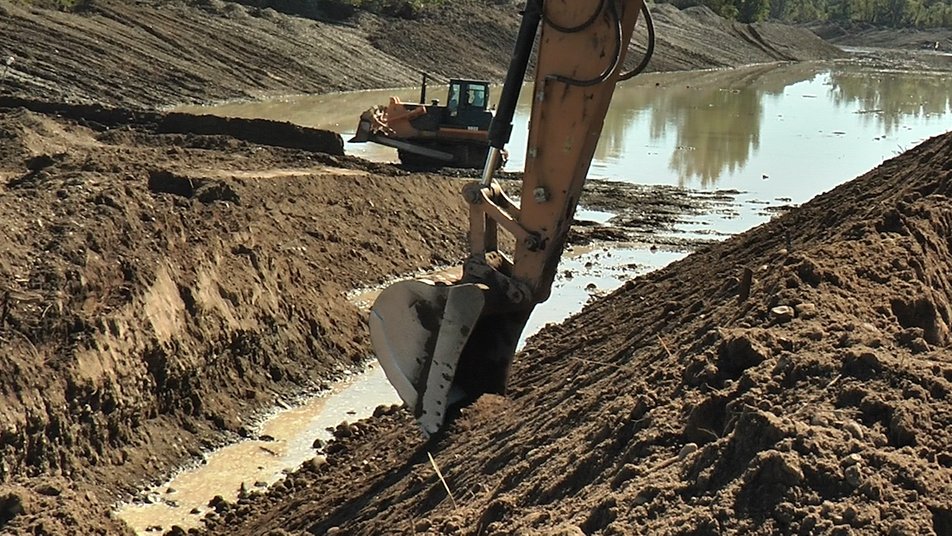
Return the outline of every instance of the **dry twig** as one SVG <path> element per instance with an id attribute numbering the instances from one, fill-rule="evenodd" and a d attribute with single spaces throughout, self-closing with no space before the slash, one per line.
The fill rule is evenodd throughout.
<path id="1" fill-rule="evenodd" d="M 431 454 L 427 451 L 427 455 L 431 464 L 434 469 L 444 488 L 447 492 L 450 499 L 453 505 L 454 509 L 458 509 L 458 506 L 452 493 L 445 479 Z"/>

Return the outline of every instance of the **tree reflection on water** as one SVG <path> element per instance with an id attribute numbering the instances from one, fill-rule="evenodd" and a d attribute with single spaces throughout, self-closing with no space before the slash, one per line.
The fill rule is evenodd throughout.
<path id="1" fill-rule="evenodd" d="M 766 121 L 781 119 L 765 117 L 765 107 L 770 101 L 779 102 L 792 85 L 805 83 L 798 92 L 789 92 L 787 97 L 828 99 L 833 108 L 854 108 L 862 123 L 887 134 L 900 127 L 907 118 L 947 114 L 952 108 L 952 88 L 949 77 L 925 73 L 885 72 L 853 66 L 822 66 L 811 63 L 787 66 L 763 66 L 737 70 L 679 74 L 647 79 L 632 87 L 619 86 L 612 104 L 613 111 L 606 118 L 596 159 L 622 158 L 636 167 L 641 147 L 648 146 L 648 151 L 670 151 L 668 169 L 678 175 L 681 186 L 697 182 L 703 188 L 713 188 L 722 177 L 742 169 L 761 147 L 761 133 Z M 803 114 L 794 100 L 779 107 L 788 115 Z M 784 128 L 801 128 L 810 118 L 791 119 Z M 802 135 L 812 135 L 816 131 L 806 130 Z M 646 130 L 650 144 L 645 143 Z"/>

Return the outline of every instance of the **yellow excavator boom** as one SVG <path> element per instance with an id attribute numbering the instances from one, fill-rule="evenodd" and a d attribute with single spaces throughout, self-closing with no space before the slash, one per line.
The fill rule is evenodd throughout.
<path id="1" fill-rule="evenodd" d="M 617 81 L 630 76 L 621 70 L 638 14 L 646 11 L 642 0 L 528 0 L 499 106 L 489 133 L 491 147 L 481 181 L 464 186 L 463 194 L 470 207 L 470 251 L 460 280 L 448 285 L 424 281 L 401 281 L 382 292 L 371 310 L 370 329 L 375 352 L 390 380 L 428 434 L 440 430 L 452 405 L 472 400 L 484 393 L 504 394 L 516 345 L 534 307 L 547 299 Z M 525 170 L 519 203 L 507 197 L 492 177 L 512 128 L 512 116 L 535 39 L 540 27 Z M 515 238 L 515 249 L 511 259 L 499 251 L 498 234 L 500 227 Z"/>

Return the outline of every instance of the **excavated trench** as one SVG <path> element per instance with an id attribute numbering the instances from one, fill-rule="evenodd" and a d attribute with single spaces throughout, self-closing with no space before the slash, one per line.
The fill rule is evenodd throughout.
<path id="1" fill-rule="evenodd" d="M 617 178 L 627 170 L 640 169 L 662 185 L 649 188 L 630 183 L 590 182 L 574 233 L 576 244 L 562 264 L 552 297 L 530 320 L 527 336 L 548 323 L 561 322 L 593 299 L 617 288 L 623 281 L 680 258 L 698 246 L 743 231 L 836 184 L 826 177 L 849 178 L 851 170 L 871 167 L 893 150 L 870 147 L 912 143 L 941 129 L 951 111 L 942 88 L 949 76 L 879 73 L 878 83 L 870 83 L 871 72 L 860 68 L 795 65 L 788 67 L 764 67 L 703 75 L 653 75 L 631 93 L 621 92 L 616 100 L 623 106 L 607 123 L 609 136 L 597 154 L 592 173 Z M 118 506 L 118 515 L 142 534 L 174 526 L 197 527 L 217 495 L 233 502 L 241 489 L 263 489 L 303 463 L 321 463 L 320 450 L 312 448 L 316 439 L 326 441 L 340 421 L 356 421 L 398 401 L 379 369 L 373 368 L 294 408 L 280 410 L 260 424 L 254 438 L 208 454 L 201 465 L 181 471 L 169 481 L 143 491 L 135 501 Z M 370 92 L 275 103 L 230 105 L 213 111 L 227 115 L 287 119 L 307 125 L 340 130 L 347 139 L 346 120 L 390 92 Z M 700 119 L 705 125 L 729 123 L 716 146 L 702 146 L 710 131 L 691 131 Z M 372 159 L 389 160 L 393 155 L 372 147 L 347 145 L 346 149 Z M 800 116 L 817 117 L 816 101 L 822 101 L 827 123 L 796 127 Z M 897 87 L 919 87 L 916 98 L 890 101 Z M 872 85 L 875 98 L 852 96 L 858 79 Z M 810 169 L 791 165 L 805 153 L 815 154 Z M 373 291 L 351 293 L 350 298 L 366 307 Z M 687 192 L 678 187 L 698 181 L 702 189 Z M 820 177 L 792 184 L 791 175 Z M 836 149 L 813 147 L 817 138 Z M 519 121 L 524 122 L 527 108 L 524 102 Z M 773 125 L 786 120 L 789 125 L 776 130 Z M 517 166 L 521 158 L 516 150 L 512 163 Z M 738 117 L 748 126 L 738 129 Z M 708 112 L 695 117 L 698 108 Z M 412 99 L 412 89 L 403 98 Z"/>

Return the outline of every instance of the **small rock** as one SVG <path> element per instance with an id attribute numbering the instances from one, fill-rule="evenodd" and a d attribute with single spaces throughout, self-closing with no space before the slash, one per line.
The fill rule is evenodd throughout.
<path id="1" fill-rule="evenodd" d="M 48 483 L 44 483 L 34 488 L 36 492 L 42 495 L 53 497 L 59 496 L 62 492 L 59 488 L 53 485 Z"/>
<path id="2" fill-rule="evenodd" d="M 189 513 L 193 515 L 201 515 L 203 511 L 199 508 L 197 507 L 192 508 Z"/>
<path id="3" fill-rule="evenodd" d="M 795 310 L 796 316 L 803 318 L 811 318 L 817 316 L 817 308 L 815 304 L 811 303 L 802 303 L 795 306 Z"/>
<path id="4" fill-rule="evenodd" d="M 678 454 L 678 459 L 683 459 L 697 451 L 698 451 L 698 445 L 695 443 L 686 443 L 680 450 Z"/>
<path id="5" fill-rule="evenodd" d="M 254 487 L 261 488 L 265 488 L 269 485 L 266 482 L 262 481 L 259 480 L 254 483 Z"/>
<path id="6" fill-rule="evenodd" d="M 165 491 L 166 494 L 171 494 L 176 492 L 177 491 L 176 489 L 172 487 L 168 487 Z"/>
<path id="7" fill-rule="evenodd" d="M 335 437 L 339 438 L 343 438 L 352 437 L 353 433 L 351 426 L 345 420 L 335 428 L 334 433 Z"/>
<path id="8" fill-rule="evenodd" d="M 858 464 L 862 463 L 863 459 L 861 455 L 857 453 L 853 453 L 845 457 L 841 462 L 841 466 L 847 467 Z"/>
<path id="9" fill-rule="evenodd" d="M 770 315 L 772 319 L 779 323 L 788 322 L 794 318 L 794 309 L 789 306 L 778 306 L 770 309 Z"/>
<path id="10" fill-rule="evenodd" d="M 312 444 L 312 448 L 318 450 L 322 449 L 326 446 L 326 442 L 322 439 L 320 438 L 316 438 Z"/>
<path id="11" fill-rule="evenodd" d="M 862 474 L 859 464 L 855 465 L 851 465 L 844 470 L 845 479 L 851 486 L 855 487 L 859 487 L 862 481 Z"/>
<path id="12" fill-rule="evenodd" d="M 864 439 L 864 432 L 862 428 L 859 424 L 854 421 L 848 421 L 843 425 L 843 429 L 849 433 L 853 437 L 860 440 Z"/>
<path id="13" fill-rule="evenodd" d="M 810 424 L 817 426 L 829 426 L 829 418 L 825 415 L 821 413 L 816 413 L 810 416 Z"/>
<path id="14" fill-rule="evenodd" d="M 324 456 L 316 456 L 305 463 L 305 467 L 310 470 L 318 470 L 328 462 Z"/>
<path id="15" fill-rule="evenodd" d="M 266 442 L 272 442 L 276 439 L 272 436 L 267 434 L 263 434 L 258 437 L 258 440 Z"/>

